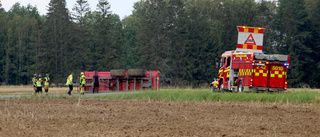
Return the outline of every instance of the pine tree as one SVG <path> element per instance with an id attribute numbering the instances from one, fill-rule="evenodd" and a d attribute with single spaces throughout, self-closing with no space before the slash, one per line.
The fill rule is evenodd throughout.
<path id="1" fill-rule="evenodd" d="M 168 24 L 173 24 L 169 26 L 168 36 L 171 38 L 172 42 L 168 47 L 167 50 L 169 57 L 168 65 L 169 65 L 167 72 L 166 70 L 167 73 L 163 76 L 171 78 L 176 77 L 175 81 L 171 81 L 178 84 L 179 82 L 184 80 L 180 79 L 183 77 L 184 68 L 182 64 L 184 60 L 183 60 L 185 48 L 185 41 L 187 41 L 186 36 L 191 33 L 187 33 L 186 23 L 187 21 L 186 6 L 186 2 L 182 0 L 170 0 L 168 3 Z"/>
<path id="2" fill-rule="evenodd" d="M 186 29 L 187 34 L 184 40 L 185 42 L 185 49 L 183 59 L 184 57 L 183 65 L 184 69 L 182 72 L 184 80 L 188 81 L 191 85 L 196 86 L 200 85 L 200 83 L 204 83 L 208 82 L 213 79 L 216 73 L 214 64 L 215 58 L 220 57 L 219 50 L 223 48 L 222 44 L 220 37 L 221 33 L 221 25 L 218 21 L 214 19 L 216 17 L 213 14 L 219 10 L 211 8 L 218 4 L 212 2 L 208 0 L 202 1 L 191 0 L 187 3 L 186 12 L 188 16 L 186 24 L 187 24 Z"/>
<path id="3" fill-rule="evenodd" d="M 0 24 L 3 24 L 1 25 L 0 26 L 0 48 L 4 50 L 0 50 L 0 66 L 2 66 L 0 70 L 0 82 L 5 82 L 6 78 L 5 80 L 6 73 L 5 68 L 6 64 L 5 59 L 6 59 L 6 55 L 5 48 L 6 50 L 7 30 L 7 19 L 8 21 L 7 15 L 4 11 L 4 8 L 3 10 L 1 0 L 0 1 Z"/>
<path id="4" fill-rule="evenodd" d="M 3 9 L 1 0 L 0 1 L 0 12 L 3 12 L 4 11 L 4 7 Z"/>
<path id="5" fill-rule="evenodd" d="M 78 68 L 79 70 L 83 70 L 82 71 L 87 69 L 88 63 L 89 57 L 88 59 L 89 54 L 88 45 L 89 45 L 88 40 L 88 29 L 87 24 L 85 20 L 87 15 L 90 13 L 90 9 L 89 5 L 86 0 L 77 0 L 75 5 L 73 9 L 74 13 L 73 15 L 73 19 L 75 23 L 74 25 L 75 31 L 74 35 L 75 39 L 73 43 L 76 45 L 77 45 L 75 49 L 73 54 L 76 55 L 80 55 L 79 58 L 79 62 L 75 62 L 75 64 Z"/>
<path id="6" fill-rule="evenodd" d="M 33 62 L 32 53 L 32 47 L 30 43 L 30 37 L 33 33 L 33 29 L 36 19 L 39 15 L 36 9 L 31 6 L 24 7 L 24 6 L 21 7 L 19 3 L 15 3 L 8 13 L 9 17 L 6 28 L 7 28 L 7 37 L 5 50 L 5 70 L 6 84 L 27 84 L 29 81 L 29 77 L 31 76 L 30 72 L 31 72 L 33 68 L 31 66 Z"/>
<path id="7" fill-rule="evenodd" d="M 304 83 L 304 84 L 308 84 L 310 73 L 308 67 L 312 60 L 309 55 L 312 51 L 308 44 L 307 46 L 306 41 L 310 35 L 310 33 L 308 30 L 308 13 L 306 9 L 304 0 L 279 0 L 279 7 L 277 13 L 275 17 L 275 23 L 274 27 L 278 34 L 277 47 L 278 52 L 290 55 L 290 68 L 288 74 L 288 84 L 294 87 L 297 87 Z"/>
<path id="8" fill-rule="evenodd" d="M 309 55 L 312 59 L 312 61 L 309 65 L 308 63 L 308 69 L 310 70 L 309 81 L 310 86 L 315 87 L 320 87 L 320 75 L 318 72 L 318 71 L 320 68 L 320 21 L 319 23 L 320 17 L 320 1 L 315 0 L 311 0 L 306 4 L 310 5 L 308 7 L 310 23 L 310 34 L 311 36 L 307 41 L 306 45 L 309 45 L 313 52 Z"/>
<path id="9" fill-rule="evenodd" d="M 72 24 L 71 23 L 71 18 L 68 9 L 66 8 L 66 4 L 65 0 L 50 0 L 49 7 L 47 15 L 47 21 L 45 25 L 44 39 L 45 45 L 44 43 L 45 49 L 44 54 L 48 55 L 49 61 L 41 64 L 48 64 L 47 71 L 52 73 L 56 75 L 58 79 L 64 80 L 64 78 L 67 74 L 72 72 L 76 70 L 78 66 L 75 66 L 74 63 L 79 62 L 79 55 L 75 55 L 73 52 L 76 47 L 72 42 L 74 38 L 71 33 Z"/>
<path id="10" fill-rule="evenodd" d="M 93 37 L 93 41 L 96 41 L 92 47 L 93 51 L 93 58 L 92 56 L 94 66 L 95 66 L 94 70 L 106 70 L 117 69 L 122 67 L 121 58 L 120 59 L 121 53 L 121 41 L 120 43 L 121 37 L 121 31 L 122 25 L 120 19 L 118 15 L 111 14 L 109 1 L 105 0 L 99 0 L 99 2 L 97 6 L 98 11 L 94 13 L 94 21 L 96 21 L 96 24 L 94 26 Z"/>
<path id="11" fill-rule="evenodd" d="M 122 43 L 123 45 L 121 51 L 122 49 L 122 57 L 123 65 L 125 69 L 129 69 L 136 68 L 137 66 L 136 61 L 137 63 L 138 59 L 136 55 L 136 46 L 137 38 L 136 40 L 137 26 L 137 17 L 130 15 L 122 20 L 123 27 L 122 32 Z"/>
<path id="12" fill-rule="evenodd" d="M 33 61 L 34 61 L 32 65 L 33 70 L 32 74 L 37 74 L 41 72 L 46 72 L 44 71 L 48 69 L 48 65 L 50 65 L 44 62 L 49 62 L 49 57 L 48 52 L 43 52 L 50 49 L 47 49 L 47 46 L 43 46 L 44 44 L 44 40 L 43 42 L 44 36 L 44 26 L 43 21 L 40 20 L 42 19 L 37 19 L 37 21 L 34 27 L 34 30 L 31 36 L 31 44 L 33 48 L 31 55 Z M 45 73 L 51 73 L 51 71 L 47 72 Z"/>
<path id="13" fill-rule="evenodd" d="M 254 22 L 256 27 L 261 27 L 266 28 L 264 35 L 263 52 L 267 54 L 274 54 L 279 53 L 274 48 L 273 46 L 275 42 L 275 38 L 276 40 L 278 38 L 275 32 L 274 30 L 273 32 L 272 22 L 274 21 L 273 16 L 275 15 L 276 7 L 276 2 L 272 2 L 263 0 L 257 5 L 257 14 Z"/>
<path id="14" fill-rule="evenodd" d="M 137 49 L 139 60 L 137 65 L 148 70 L 155 70 L 157 69 L 163 72 L 165 72 L 169 67 L 168 63 L 169 59 L 169 55 L 167 51 L 169 46 L 172 42 L 172 41 L 167 34 L 169 25 L 167 21 L 168 21 L 167 4 L 164 0 L 149 0 L 144 2 L 144 7 L 141 13 L 141 18 L 139 24 L 139 28 L 137 38 L 139 42 Z"/>

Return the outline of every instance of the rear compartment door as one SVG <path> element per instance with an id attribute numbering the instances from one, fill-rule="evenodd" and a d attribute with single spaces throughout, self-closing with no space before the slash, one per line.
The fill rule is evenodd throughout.
<path id="1" fill-rule="evenodd" d="M 254 67 L 253 65 L 253 86 L 260 87 L 267 87 L 268 83 L 268 73 L 269 73 L 268 69 L 268 65 L 262 66 L 255 65 Z"/>
<path id="2" fill-rule="evenodd" d="M 284 88 L 284 84 L 286 79 L 287 74 L 286 73 L 287 71 L 285 66 L 279 65 L 270 65 L 270 79 L 269 81 L 270 85 L 269 83 L 270 88 Z"/>

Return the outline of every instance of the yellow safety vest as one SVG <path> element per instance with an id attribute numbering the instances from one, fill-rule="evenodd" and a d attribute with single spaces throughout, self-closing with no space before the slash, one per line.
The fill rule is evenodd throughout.
<path id="1" fill-rule="evenodd" d="M 71 75 L 69 75 L 67 81 L 67 83 L 65 84 L 69 85 L 73 85 L 73 81 L 72 83 L 73 79 L 73 76 Z"/>
<path id="2" fill-rule="evenodd" d="M 34 86 L 36 86 L 36 84 L 37 80 L 34 76 L 32 80 Z"/>
<path id="3" fill-rule="evenodd" d="M 49 82 L 50 78 L 48 77 L 43 78 L 45 79 L 44 85 L 47 86 L 49 86 Z"/>
<path id="4" fill-rule="evenodd" d="M 42 78 L 39 78 L 36 83 L 37 88 L 38 87 L 42 87 L 41 81 L 42 83 Z"/>
<path id="5" fill-rule="evenodd" d="M 86 78 L 83 74 L 80 78 L 81 85 L 82 84 L 86 84 Z"/>

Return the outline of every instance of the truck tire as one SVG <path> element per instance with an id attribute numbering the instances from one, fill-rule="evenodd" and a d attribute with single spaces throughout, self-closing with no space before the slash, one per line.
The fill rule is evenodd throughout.
<path id="1" fill-rule="evenodd" d="M 113 76 L 125 76 L 125 69 L 115 69 L 110 71 L 112 77 Z"/>
<path id="2" fill-rule="evenodd" d="M 144 76 L 144 71 L 141 69 L 129 69 L 128 71 L 128 75 L 131 76 Z"/>
<path id="3" fill-rule="evenodd" d="M 242 81 L 240 81 L 238 85 L 238 91 L 236 91 L 240 93 L 243 92 L 244 88 L 243 87 Z"/>
<path id="4" fill-rule="evenodd" d="M 214 92 L 214 86 L 212 85 L 210 85 L 210 92 Z"/>
<path id="5" fill-rule="evenodd" d="M 219 86 L 219 90 L 222 91 L 224 91 L 224 87 L 223 82 L 220 82 Z"/>

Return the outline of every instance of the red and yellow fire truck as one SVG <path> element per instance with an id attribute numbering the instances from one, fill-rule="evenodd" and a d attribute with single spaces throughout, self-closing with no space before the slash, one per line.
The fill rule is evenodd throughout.
<path id="1" fill-rule="evenodd" d="M 238 32 L 238 42 L 236 50 L 228 51 L 222 54 L 220 62 L 218 61 L 216 62 L 219 67 L 218 79 L 217 79 L 210 84 L 210 91 L 232 91 L 236 92 L 251 91 L 269 91 L 278 92 L 283 91 L 287 89 L 287 72 L 289 65 L 290 61 L 290 57 L 288 55 L 272 54 L 265 54 L 262 52 L 263 44 L 263 36 L 265 28 L 240 26 L 237 26 Z"/>

